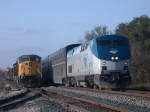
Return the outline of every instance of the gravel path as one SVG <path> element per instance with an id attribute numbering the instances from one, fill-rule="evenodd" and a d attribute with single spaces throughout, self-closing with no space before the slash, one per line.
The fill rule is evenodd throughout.
<path id="1" fill-rule="evenodd" d="M 105 93 L 93 92 L 80 90 L 68 89 L 62 88 L 50 87 L 47 89 L 53 90 L 51 91 L 63 93 L 71 96 L 75 96 L 77 97 L 86 99 L 94 101 L 100 103 L 108 105 L 113 106 L 120 108 L 126 109 L 130 110 L 134 112 L 150 112 L 150 99 L 145 99 L 145 98 L 129 96 L 123 95 L 113 94 Z"/>

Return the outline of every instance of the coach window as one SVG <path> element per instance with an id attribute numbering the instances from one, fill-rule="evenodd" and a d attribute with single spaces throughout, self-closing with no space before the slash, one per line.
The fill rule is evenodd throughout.
<path id="1" fill-rule="evenodd" d="M 63 67 L 61 67 L 61 76 L 63 76 Z"/>
<path id="2" fill-rule="evenodd" d="M 64 58 L 66 56 L 64 51 Z"/>
<path id="3" fill-rule="evenodd" d="M 63 54 L 61 52 L 61 58 L 63 58 Z"/>
<path id="4" fill-rule="evenodd" d="M 68 67 L 68 73 L 72 73 L 72 65 L 71 65 L 69 66 Z"/>
<path id="5" fill-rule="evenodd" d="M 57 60 L 57 54 L 55 57 L 55 60 Z"/>

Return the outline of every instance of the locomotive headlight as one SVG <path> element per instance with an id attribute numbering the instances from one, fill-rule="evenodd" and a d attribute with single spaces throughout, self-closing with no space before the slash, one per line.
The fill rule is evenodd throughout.
<path id="1" fill-rule="evenodd" d="M 126 65 L 127 63 L 125 60 L 124 64 Z"/>
<path id="2" fill-rule="evenodd" d="M 115 56 L 115 60 L 118 60 L 120 58 L 116 57 Z"/>
<path id="3" fill-rule="evenodd" d="M 111 56 L 111 60 L 114 60 L 116 58 L 112 57 Z"/>
<path id="4" fill-rule="evenodd" d="M 107 63 L 105 62 L 101 63 L 104 65 Z"/>

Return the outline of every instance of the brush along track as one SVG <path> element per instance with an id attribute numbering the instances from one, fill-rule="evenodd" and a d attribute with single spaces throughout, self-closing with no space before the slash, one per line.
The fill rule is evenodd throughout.
<path id="1" fill-rule="evenodd" d="M 10 109 L 21 103 L 25 101 L 30 100 L 35 97 L 39 95 L 39 93 L 33 94 L 34 93 L 28 90 L 25 91 L 20 93 L 16 95 L 14 95 L 10 97 L 0 100 L 0 111 L 7 111 L 5 110 Z"/>
<path id="2" fill-rule="evenodd" d="M 63 105 L 69 108 L 83 112 L 92 112 L 96 111 L 111 112 L 131 112 L 128 110 L 122 109 L 110 106 L 109 106 L 102 104 L 101 104 L 87 100 L 75 97 L 72 97 L 64 94 L 53 92 L 44 88 L 43 90 L 42 88 L 41 95 L 43 96 L 50 99 L 55 101 L 55 102 Z"/>

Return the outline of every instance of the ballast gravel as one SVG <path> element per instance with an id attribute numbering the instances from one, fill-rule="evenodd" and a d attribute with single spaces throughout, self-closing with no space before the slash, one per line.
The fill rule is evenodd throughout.
<path id="1" fill-rule="evenodd" d="M 41 97 L 39 97 L 31 101 L 28 101 L 24 103 L 18 105 L 13 108 L 8 109 L 7 112 L 76 112 L 75 110 L 71 110 L 62 106 L 63 105 L 58 104 L 53 101 L 50 101 L 45 99 Z"/>
<path id="2" fill-rule="evenodd" d="M 89 100 L 103 104 L 104 104 L 120 108 L 130 110 L 134 112 L 150 112 L 150 99 L 149 99 L 138 97 L 123 95 L 116 94 L 104 93 L 96 92 L 81 90 L 70 89 L 55 87 L 50 86 L 50 87 L 46 89 L 50 89 L 51 91 L 58 92 L 72 96 Z"/>

